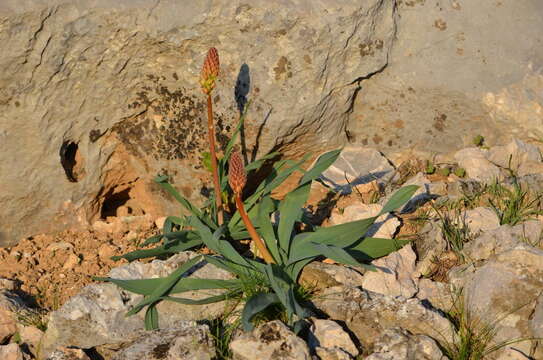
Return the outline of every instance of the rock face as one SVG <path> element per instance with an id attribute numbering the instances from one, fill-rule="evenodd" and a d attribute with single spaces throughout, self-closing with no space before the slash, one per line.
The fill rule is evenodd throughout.
<path id="1" fill-rule="evenodd" d="M 507 141 L 512 137 L 526 135 L 540 138 L 542 134 L 543 78 L 540 71 L 543 61 L 543 48 L 539 45 L 543 38 L 540 27 L 543 16 L 543 4 L 540 0 L 510 1 L 415 0 L 411 1 L 398 1 L 397 39 L 393 43 L 387 67 L 379 74 L 362 83 L 362 89 L 354 102 L 353 113 L 347 128 L 353 144 L 364 144 L 375 147 L 387 154 L 410 147 L 431 152 L 451 152 L 471 144 L 475 135 L 482 134 L 490 145 Z M 361 50 L 369 59 L 375 52 L 378 44 L 368 43 Z"/>
<path id="2" fill-rule="evenodd" d="M 281 149 L 293 156 L 304 150 L 334 146 L 344 142 L 346 122 L 361 79 L 368 77 L 385 67 L 396 30 L 395 0 L 343 1 L 339 3 L 292 1 L 287 4 L 260 1 L 247 3 L 218 0 L 198 0 L 185 5 L 173 0 L 153 2 L 100 0 L 91 2 L 56 0 L 45 2 L 36 0 L 8 1 L 0 3 L 0 64 L 3 70 L 0 79 L 0 161 L 2 168 L 0 175 L 0 245 L 16 243 L 20 237 L 96 220 L 113 214 L 124 204 L 134 213 L 151 213 L 157 216 L 179 209 L 150 180 L 158 173 L 167 174 L 184 195 L 194 200 L 199 198 L 201 187 L 207 183 L 208 175 L 200 165 L 199 155 L 206 149 L 205 104 L 198 83 L 199 72 L 206 50 L 213 45 L 220 50 L 221 74 L 214 96 L 219 143 L 224 144 L 241 107 L 251 98 L 253 103 L 245 131 L 247 152 L 263 154 L 272 149 Z M 371 56 L 363 49 L 371 45 Z"/>

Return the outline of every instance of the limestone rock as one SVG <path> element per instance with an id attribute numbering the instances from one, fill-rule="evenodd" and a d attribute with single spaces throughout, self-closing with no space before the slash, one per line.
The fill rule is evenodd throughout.
<path id="1" fill-rule="evenodd" d="M 426 301 L 431 304 L 435 308 L 441 310 L 444 312 L 448 312 L 452 309 L 454 300 L 453 293 L 449 284 L 430 280 L 430 279 L 423 278 L 419 280 L 418 287 L 417 298 L 422 301 Z"/>
<path id="2" fill-rule="evenodd" d="M 543 222 L 536 220 L 530 220 L 512 227 L 508 225 L 502 225 L 494 229 L 488 230 L 466 244 L 463 251 L 471 261 L 477 261 L 489 259 L 492 256 L 503 252 L 510 249 L 523 242 L 537 246 L 539 242 L 543 229 Z"/>
<path id="3" fill-rule="evenodd" d="M 452 339 L 452 324 L 437 311 L 427 308 L 417 299 L 406 299 L 402 297 L 395 298 L 355 288 L 340 286 L 327 289 L 317 298 L 313 301 L 316 307 L 326 313 L 331 319 L 344 322 L 347 327 L 353 332 L 364 347 L 371 348 L 381 333 L 386 329 L 399 326 L 414 334 L 423 334 L 438 339 Z"/>
<path id="4" fill-rule="evenodd" d="M 58 310 L 51 313 L 50 318 L 43 342 L 43 350 L 46 355 L 59 346 L 74 346 L 85 349 L 101 345 L 122 342 L 131 340 L 137 331 L 143 329 L 145 310 L 134 316 L 126 317 L 125 314 L 142 299 L 142 296 L 123 290 L 112 284 L 90 284 L 82 289 L 80 293 L 69 300 Z M 226 306 L 225 302 L 196 306 L 163 301 L 157 305 L 160 328 L 174 327 L 180 320 L 199 320 L 216 318 L 222 314 Z M 111 270 L 109 275 L 113 278 L 124 279 L 137 279 L 159 277 L 165 277 L 182 264 L 198 254 L 191 252 L 182 252 L 165 261 L 155 260 L 146 264 L 136 261 Z M 199 278 L 230 279 L 231 274 L 210 264 L 203 262 L 188 272 L 190 277 Z M 184 298 L 200 299 L 217 293 L 210 290 L 205 293 L 189 292 L 183 294 Z"/>
<path id="5" fill-rule="evenodd" d="M 494 181 L 504 179 L 498 166 L 492 163 L 488 159 L 488 151 L 478 148 L 467 148 L 459 151 L 455 154 L 455 159 L 458 163 L 459 166 L 465 169 L 469 178 L 479 181 L 489 183 Z"/>
<path id="6" fill-rule="evenodd" d="M 443 236 L 439 221 L 429 221 L 424 226 L 420 232 L 420 236 L 414 243 L 418 257 L 418 261 L 416 265 L 416 270 L 414 276 L 417 277 L 429 275 L 432 271 L 434 267 L 436 257 L 440 256 L 447 248 L 447 244 Z"/>
<path id="7" fill-rule="evenodd" d="M 500 222 L 498 217 L 496 213 L 490 208 L 482 207 L 477 207 L 477 208 L 465 211 L 465 212 L 461 218 L 470 229 L 471 233 L 476 234 L 494 229 L 500 226 Z"/>
<path id="8" fill-rule="evenodd" d="M 61 347 L 51 353 L 47 360 L 91 360 L 85 353 L 82 349 L 71 348 Z"/>
<path id="9" fill-rule="evenodd" d="M 249 333 L 243 333 L 232 341 L 230 345 L 234 360 L 251 360 L 255 359 L 268 360 L 310 360 L 311 358 L 308 347 L 305 342 L 291 331 L 279 320 L 275 320 L 261 325 Z"/>
<path id="10" fill-rule="evenodd" d="M 452 152 L 470 145 L 477 134 L 483 135 L 487 146 L 508 142 L 515 137 L 542 138 L 543 121 L 541 115 L 543 107 L 543 76 L 540 70 L 543 63 L 542 33 L 538 30 L 543 12 L 543 4 L 538 0 L 508 2 L 489 0 L 470 1 L 450 0 L 422 1 L 398 1 L 397 39 L 390 53 L 388 66 L 381 72 L 363 82 L 363 89 L 355 100 L 351 119 L 347 127 L 352 145 L 363 145 L 375 147 L 387 155 L 410 148 L 433 153 Z M 363 48 L 367 58 L 371 58 L 376 45 L 369 43 Z"/>
<path id="11" fill-rule="evenodd" d="M 0 162 L 3 170 L 0 175 L 0 245 L 14 244 L 23 236 L 51 231 L 116 215 L 118 206 L 125 206 L 136 214 L 153 214 L 154 218 L 178 211 L 178 205 L 161 193 L 152 180 L 157 173 L 166 174 L 186 197 L 198 202 L 202 185 L 209 185 L 207 171 L 200 166 L 200 153 L 206 149 L 205 102 L 198 83 L 200 69 L 209 46 L 218 47 L 222 70 L 213 97 L 219 144 L 223 146 L 244 105 L 253 99 L 245 131 L 248 154 L 264 154 L 273 149 L 287 149 L 292 157 L 316 148 L 329 148 L 343 143 L 352 100 L 359 88 L 359 80 L 385 68 L 395 34 L 396 8 L 394 0 L 346 1 L 336 4 L 318 2 L 294 1 L 287 4 L 259 0 L 246 4 L 223 0 L 215 1 L 199 0 L 186 4 L 173 0 L 154 2 L 123 0 L 72 1 L 64 0 L 15 2 L 10 0 L 1 3 L 0 60 L 3 71 L 0 77 Z M 360 48 L 369 43 L 379 45 L 371 57 L 363 57 Z"/>
<path id="12" fill-rule="evenodd" d="M 350 337 L 337 322 L 331 320 L 313 319 L 308 341 L 310 348 L 315 349 L 319 347 L 321 348 L 330 349 L 336 348 L 345 352 L 354 357 L 356 357 L 359 352 L 356 346 L 353 342 Z"/>
<path id="13" fill-rule="evenodd" d="M 172 328 L 156 330 L 151 332 L 145 332 L 139 337 L 127 344 L 123 344 L 123 348 L 115 354 L 112 360 L 130 360 L 134 359 L 149 360 L 167 359 L 168 360 L 210 360 L 215 358 L 215 347 L 207 326 L 205 325 L 198 325 L 192 322 L 179 322 L 176 327 Z"/>
<path id="14" fill-rule="evenodd" d="M 13 343 L 5 345 L 0 345 L 0 358 L 3 360 L 25 360 L 29 358 L 23 355 L 23 353 L 17 344 Z"/>
<path id="15" fill-rule="evenodd" d="M 350 354 L 338 348 L 326 348 L 318 347 L 314 350 L 320 360 L 352 360 L 353 358 Z"/>
<path id="16" fill-rule="evenodd" d="M 22 314 L 29 309 L 28 308 L 23 299 L 15 292 L 8 290 L 0 290 L 0 344 L 5 342 L 17 332 L 17 326 L 18 314 Z"/>
<path id="17" fill-rule="evenodd" d="M 532 329 L 538 331 L 532 321 L 535 310 L 543 285 L 543 251 L 522 243 L 515 246 L 494 256 L 479 267 L 453 272 L 454 278 L 450 280 L 458 287 L 463 287 L 466 309 L 471 315 L 480 318 L 484 323 L 493 325 L 498 330 L 494 342 L 507 341 L 518 338 L 533 338 Z M 523 341 L 510 346 L 518 349 L 526 353 L 530 353 L 531 341 Z M 533 357 L 538 358 L 543 356 L 543 352 L 538 348 Z"/>
<path id="18" fill-rule="evenodd" d="M 354 187 L 362 184 L 366 184 L 376 180 L 380 183 L 387 183 L 394 175 L 394 168 L 386 158 L 379 152 L 373 148 L 363 147 L 345 147 L 338 158 L 321 176 L 322 180 L 335 191 L 345 194 L 351 193 Z"/>
<path id="19" fill-rule="evenodd" d="M 347 266 L 341 265 L 323 263 L 323 262 L 314 261 L 303 268 L 299 278 L 299 283 L 311 288 L 323 289 L 339 285 L 352 286 L 354 287 L 361 286 L 365 269 L 361 267 L 355 269 Z"/>
<path id="20" fill-rule="evenodd" d="M 384 331 L 377 341 L 374 347 L 374 353 L 367 357 L 366 360 L 407 360 L 411 359 L 424 360 L 443 360 L 447 359 L 442 353 L 437 343 L 430 337 L 423 335 L 413 335 L 401 328 L 392 328 Z"/>
<path id="21" fill-rule="evenodd" d="M 490 149 L 488 158 L 493 163 L 503 168 L 512 170 L 519 176 L 523 176 L 536 173 L 543 173 L 543 164 L 540 150 L 535 146 L 531 144 L 528 144 L 518 139 L 513 139 L 510 143 L 504 146 L 495 146 Z"/>
<path id="22" fill-rule="evenodd" d="M 371 262 L 379 269 L 375 272 L 366 272 L 363 277 L 362 287 L 366 290 L 392 296 L 402 296 L 406 298 L 410 298 L 416 294 L 418 280 L 415 275 L 415 266 L 416 256 L 410 244 L 406 244 L 403 248 L 375 261 Z"/>

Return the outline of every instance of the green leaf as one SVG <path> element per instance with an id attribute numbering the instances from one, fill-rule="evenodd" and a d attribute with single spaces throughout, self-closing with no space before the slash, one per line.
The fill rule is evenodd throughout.
<path id="1" fill-rule="evenodd" d="M 322 227 L 300 239 L 301 238 L 295 238 L 293 242 L 293 249 L 297 254 L 302 253 L 305 243 L 310 242 L 333 245 L 344 248 L 351 245 L 364 236 L 368 230 L 378 217 L 371 217 L 366 219 L 351 222 L 328 227 Z M 292 257 L 297 257 L 293 253 Z"/>
<path id="2" fill-rule="evenodd" d="M 175 302 L 187 305 L 202 305 L 214 303 L 233 298 L 237 296 L 240 292 L 234 292 L 232 293 L 227 293 L 215 296 L 213 296 L 201 299 L 193 299 L 181 298 L 170 296 L 165 296 L 160 299 Z"/>
<path id="3" fill-rule="evenodd" d="M 219 239 L 224 229 L 222 225 L 213 235 L 208 227 L 203 224 L 199 219 L 195 217 L 190 217 L 190 225 L 198 230 L 203 242 L 211 249 L 225 257 L 227 259 L 237 264 L 242 266 L 251 267 L 247 260 L 237 252 L 229 242 Z"/>
<path id="4" fill-rule="evenodd" d="M 379 214 L 379 216 L 387 213 L 392 212 L 406 204 L 410 200 L 414 193 L 418 190 L 419 186 L 415 185 L 409 185 L 404 187 L 403 187 L 394 193 L 390 199 L 385 205 Z"/>
<path id="5" fill-rule="evenodd" d="M 254 327 L 251 320 L 254 316 L 273 304 L 280 303 L 280 301 L 277 295 L 273 293 L 257 293 L 250 298 L 246 303 L 243 310 L 242 315 L 242 322 L 244 331 L 251 331 Z"/>
<path id="6" fill-rule="evenodd" d="M 259 214 L 258 219 L 259 233 L 262 237 L 268 249 L 273 257 L 275 261 L 279 263 L 284 261 L 280 255 L 274 229 L 270 219 L 271 214 L 274 210 L 275 207 L 273 201 L 270 197 L 265 197 L 262 201 L 259 207 Z"/>
<path id="7" fill-rule="evenodd" d="M 175 254 L 179 252 L 184 251 L 197 246 L 202 245 L 202 241 L 198 233 L 193 231 L 181 230 L 183 231 L 167 233 L 160 236 L 169 240 L 164 244 L 155 248 L 149 249 L 138 250 L 119 256 L 115 256 L 111 257 L 112 260 L 117 261 L 123 258 L 131 262 L 132 261 L 139 259 L 151 257 Z"/>
<path id="8" fill-rule="evenodd" d="M 278 152 L 272 152 L 250 163 L 245 166 L 245 170 L 248 172 L 254 170 L 258 170 L 265 162 L 266 161 L 274 158 L 280 155 L 280 153 Z"/>
<path id="9" fill-rule="evenodd" d="M 142 243 L 138 246 L 140 247 L 143 247 L 157 243 L 161 241 L 163 237 L 160 233 L 159 235 L 155 235 L 148 238 Z M 116 257 L 120 259 L 122 257 Z"/>
<path id="10" fill-rule="evenodd" d="M 206 151 L 201 153 L 201 161 L 202 165 L 207 171 L 212 172 L 211 157 L 211 153 Z"/>
<path id="11" fill-rule="evenodd" d="M 147 296 L 138 304 L 126 314 L 129 316 L 137 313 L 145 306 L 151 304 L 158 301 L 161 297 L 167 295 L 171 289 L 175 286 L 177 282 L 181 280 L 181 276 L 195 265 L 201 260 L 201 256 L 198 256 L 184 263 L 177 269 L 165 278 L 160 279 L 159 285 Z"/>
<path id="12" fill-rule="evenodd" d="M 332 245 L 321 244 L 315 243 L 309 243 L 314 247 L 324 256 L 342 264 L 354 266 L 364 267 L 370 270 L 375 270 L 375 267 L 370 265 L 364 264 L 359 262 L 354 258 L 345 250 L 343 248 Z"/>
<path id="13" fill-rule="evenodd" d="M 387 255 L 402 248 L 405 245 L 411 241 L 407 240 L 378 238 L 367 237 L 354 244 L 346 249 L 352 256 L 360 261 L 370 261 Z"/>
<path id="14" fill-rule="evenodd" d="M 303 184 L 311 181 L 315 179 L 321 175 L 326 169 L 333 164 L 341 153 L 342 149 L 338 149 L 336 150 L 330 151 L 320 156 L 315 164 L 311 169 L 306 172 L 298 184 Z"/>
<path id="15" fill-rule="evenodd" d="M 309 195 L 311 183 L 307 182 L 288 193 L 279 206 L 280 218 L 278 228 L 278 235 L 279 247 L 288 255 L 290 252 L 291 242 L 291 238 L 293 235 L 295 222 L 300 220 L 302 212 L 302 208 L 306 201 Z"/>
<path id="16" fill-rule="evenodd" d="M 198 217 L 202 221 L 203 221 L 209 226 L 214 229 L 217 227 L 210 219 L 201 212 L 198 208 L 194 206 L 184 197 L 179 194 L 167 181 L 167 177 L 161 176 L 155 178 L 155 182 L 156 182 L 169 193 L 186 209 L 194 216 Z"/>
<path id="17" fill-rule="evenodd" d="M 158 329 L 159 325 L 158 320 L 158 312 L 155 304 L 151 304 L 147 309 L 145 316 L 145 329 L 149 331 L 149 330 L 153 330 Z"/>

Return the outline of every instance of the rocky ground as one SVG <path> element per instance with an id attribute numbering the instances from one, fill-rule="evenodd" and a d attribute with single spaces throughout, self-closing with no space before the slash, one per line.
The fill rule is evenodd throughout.
<path id="1" fill-rule="evenodd" d="M 95 222 L 90 229 L 34 236 L 0 252 L 0 344 L 0 359 L 280 359 L 454 359 L 538 359 L 543 357 L 543 294 L 543 181 L 542 142 L 515 140 L 505 145 L 488 147 L 481 140 L 475 146 L 448 154 L 414 157 L 407 154 L 392 161 L 371 147 L 347 147 L 332 167 L 323 174 L 322 182 L 314 184 L 307 208 L 314 222 L 328 226 L 369 217 L 378 212 L 393 190 L 403 184 L 417 184 L 421 188 L 401 211 L 383 216 L 370 231 L 371 236 L 413 240 L 400 250 L 373 262 L 381 271 L 367 272 L 360 268 L 337 265 L 330 261 L 311 263 L 302 273 L 300 280 L 310 291 L 310 302 L 317 316 L 311 319 L 311 327 L 297 336 L 281 320 L 263 321 L 254 331 L 245 333 L 236 327 L 237 303 L 230 301 L 204 305 L 188 305 L 166 302 L 159 303 L 160 329 L 150 332 L 143 331 L 143 314 L 125 318 L 125 313 L 142 298 L 110 284 L 94 282 L 91 277 L 103 275 L 124 279 L 162 277 L 198 254 L 189 250 L 164 260 L 115 262 L 109 258 L 135 249 L 142 240 L 158 232 L 162 219 L 151 219 L 148 215 L 130 216 L 120 207 L 117 215 Z M 198 278 L 227 278 L 231 275 L 209 263 L 189 275 Z M 202 294 L 190 293 L 196 299 Z"/>

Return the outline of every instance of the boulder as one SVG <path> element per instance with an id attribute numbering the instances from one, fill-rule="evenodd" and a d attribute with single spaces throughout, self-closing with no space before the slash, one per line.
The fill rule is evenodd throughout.
<path id="1" fill-rule="evenodd" d="M 185 322 L 178 323 L 174 328 L 161 329 L 150 332 L 144 332 L 136 339 L 126 344 L 113 356 L 112 360 L 130 360 L 134 359 L 149 360 L 157 360 L 161 359 L 174 360 L 210 360 L 215 358 L 215 346 L 207 325 L 198 325 L 194 322 Z"/>
<path id="2" fill-rule="evenodd" d="M 375 180 L 380 184 L 384 184 L 391 180 L 396 171 L 387 158 L 378 151 L 373 148 L 365 147 L 345 147 L 342 151 L 337 160 L 322 174 L 321 179 L 336 192 L 340 192 L 343 194 L 348 194 L 352 192 L 354 187 L 370 183 Z"/>
<path id="3" fill-rule="evenodd" d="M 415 268 L 416 255 L 413 250 L 411 245 L 408 244 L 399 250 L 379 259 L 373 261 L 372 263 L 378 270 L 374 272 L 366 272 L 363 277 L 362 286 L 363 289 L 383 294 L 393 296 L 402 296 L 406 298 L 412 298 L 417 292 L 418 279 L 415 275 L 416 266 Z"/>
<path id="4" fill-rule="evenodd" d="M 372 348 L 380 335 L 386 328 L 401 327 L 413 334 L 427 335 L 440 341 L 452 339 L 452 324 L 439 312 L 427 307 L 418 299 L 406 299 L 402 297 L 393 297 L 363 290 L 358 288 L 337 286 L 326 289 L 318 298 L 313 299 L 314 305 L 329 316 L 332 320 L 343 322 L 365 348 Z"/>
<path id="5" fill-rule="evenodd" d="M 543 137 L 543 76 L 540 70 L 543 63 L 543 48 L 539 45 L 543 40 L 540 24 L 543 13 L 543 4 L 540 0 L 510 1 L 480 0 L 476 1 L 427 0 L 397 1 L 397 34 L 391 50 L 387 67 L 374 76 L 362 82 L 362 90 L 354 101 L 352 115 L 347 126 L 352 146 L 362 145 L 375 147 L 387 156 L 410 147 L 419 151 L 448 153 L 471 145 L 475 136 L 483 135 L 488 146 L 510 141 L 514 137 L 531 137 L 536 139 Z M 379 43 L 366 43 L 360 50 L 369 60 L 378 53 Z"/>
<path id="6" fill-rule="evenodd" d="M 71 298 L 59 309 L 51 313 L 46 332 L 43 339 L 42 348 L 44 355 L 48 354 L 59 346 L 73 346 L 84 349 L 95 347 L 100 345 L 131 341 L 139 330 L 143 329 L 145 311 L 140 311 L 137 315 L 126 317 L 126 313 L 135 305 L 142 300 L 142 296 L 121 289 L 111 283 L 89 284 L 75 296 Z M 157 306 L 159 317 L 159 328 L 175 327 L 179 321 L 188 320 L 207 320 L 216 318 L 223 314 L 227 305 L 225 301 L 203 305 L 185 305 L 168 301 L 162 301 Z M 165 261 L 155 260 L 146 264 L 136 261 L 111 270 L 109 276 L 113 278 L 124 279 L 135 279 L 165 277 L 182 264 L 198 254 L 190 252 L 182 252 Z M 233 276 L 224 270 L 220 269 L 209 263 L 203 262 L 188 271 L 189 276 L 195 278 L 229 279 Z M 182 298 L 199 299 L 219 294 L 220 291 L 208 290 L 204 292 L 187 292 L 182 294 Z"/>
<path id="7" fill-rule="evenodd" d="M 305 342 L 288 329 L 288 327 L 279 320 L 275 320 L 261 325 L 256 328 L 251 332 L 243 333 L 230 342 L 230 348 L 233 360 L 251 360 L 255 359 L 264 360 L 310 360 L 311 356 L 308 348 Z"/>
<path id="8" fill-rule="evenodd" d="M 319 348 L 324 349 L 338 349 L 348 354 L 353 357 L 356 357 L 359 353 L 358 349 L 351 339 L 348 333 L 344 331 L 342 327 L 336 322 L 331 320 L 317 319 L 313 319 L 308 338 L 308 343 L 311 349 L 315 349 Z"/>
<path id="9" fill-rule="evenodd" d="M 536 323 L 540 319 L 538 305 L 543 285 L 543 250 L 535 248 L 525 243 L 521 243 L 493 256 L 478 267 L 470 266 L 451 270 L 451 283 L 463 290 L 465 312 L 482 324 L 490 326 L 495 329 L 496 335 L 493 339 L 494 344 L 520 338 L 531 339 L 538 337 L 540 324 Z M 531 340 L 515 343 L 507 346 L 499 352 L 514 352 L 518 350 L 529 355 L 533 345 Z M 543 357 L 543 352 L 538 346 L 532 355 L 535 359 Z M 495 356 L 502 356 L 498 352 Z"/>
<path id="10" fill-rule="evenodd" d="M 210 185 L 209 175 L 200 162 L 201 153 L 207 149 L 206 102 L 197 81 L 206 51 L 213 46 L 219 50 L 221 65 L 220 77 L 213 95 L 218 143 L 223 147 L 239 116 L 239 112 L 250 99 L 252 104 L 244 131 L 243 145 L 249 158 L 273 150 L 284 150 L 293 158 L 316 148 L 328 148 L 342 144 L 346 137 L 345 126 L 361 80 L 385 68 L 396 31 L 396 4 L 395 0 L 345 1 L 332 4 L 320 2 L 294 1 L 285 4 L 260 0 L 245 4 L 224 0 L 215 1 L 199 0 L 186 4 L 173 0 L 154 2 L 123 0 L 72 1 L 11 0 L 0 3 L 0 64 L 3 70 L 0 76 L 0 134 L 2 171 L 0 177 L 0 245 L 14 244 L 23 236 L 56 230 L 128 212 L 152 214 L 154 218 L 178 211 L 178 205 L 151 180 L 158 174 L 166 174 L 184 196 L 197 202 Z M 361 49 L 367 43 L 379 43 L 372 57 L 365 57 Z"/>
<path id="11" fill-rule="evenodd" d="M 425 360 L 443 360 L 448 359 L 442 353 L 438 344 L 431 338 L 425 335 L 414 335 L 400 328 L 386 329 L 376 342 L 374 348 L 374 353 L 367 357 L 366 360 L 406 360 L 410 359 Z"/>

